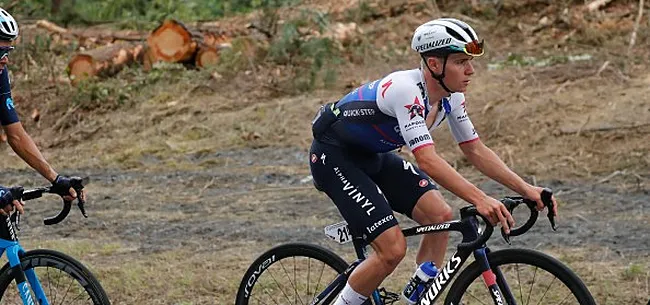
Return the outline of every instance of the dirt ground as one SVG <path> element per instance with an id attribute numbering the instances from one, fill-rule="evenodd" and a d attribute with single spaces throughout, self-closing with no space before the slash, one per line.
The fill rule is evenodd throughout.
<path id="1" fill-rule="evenodd" d="M 352 260 L 352 247 L 334 244 L 323 235 L 323 227 L 342 220 L 336 209 L 326 196 L 312 188 L 306 154 L 311 140 L 309 123 L 319 104 L 339 98 L 354 85 L 375 79 L 395 70 L 417 67 L 417 58 L 413 54 L 361 66 L 351 63 L 341 64 L 339 81 L 334 88 L 295 95 L 270 94 L 261 83 L 264 75 L 240 75 L 232 79 L 196 81 L 211 90 L 178 91 L 181 85 L 147 88 L 159 93 L 145 102 L 98 113 L 85 113 L 88 119 L 75 121 L 69 129 L 48 130 L 57 118 L 45 117 L 39 125 L 27 120 L 30 107 L 42 101 L 25 101 L 21 114 L 25 125 L 52 164 L 63 173 L 90 177 L 87 220 L 75 210 L 63 224 L 45 228 L 40 219 L 55 212 L 59 204 L 54 196 L 28 203 L 20 235 L 25 248 L 54 248 L 74 256 L 90 266 L 105 287 L 113 304 L 232 304 L 241 278 L 251 262 L 269 247 L 287 242 L 307 242 L 323 245 Z M 650 75 L 647 71 L 648 25 L 642 27 L 635 60 L 623 58 L 619 46 L 605 42 L 595 49 L 583 42 L 541 52 L 535 46 L 548 44 L 553 38 L 525 43 L 524 55 L 543 57 L 547 54 L 576 55 L 589 54 L 588 59 L 533 66 L 493 65 L 505 59 L 524 31 L 510 37 L 505 29 L 487 21 L 476 26 L 491 40 L 491 55 L 475 61 L 476 75 L 467 95 L 467 110 L 482 140 L 527 181 L 552 188 L 560 202 L 557 232 L 553 232 L 543 216 L 529 233 L 515 239 L 509 247 L 496 234 L 489 243 L 493 248 L 522 247 L 538 249 L 559 258 L 581 276 L 599 304 L 646 304 L 650 295 Z M 496 198 L 514 194 L 479 174 L 465 160 L 445 127 L 433 134 L 438 152 L 469 180 Z M 28 169 L 5 143 L 0 145 L 1 182 L 6 185 L 40 186 L 46 181 Z M 400 289 L 412 271 L 412 263 L 405 263 L 387 280 L 386 287 Z M 427 16 L 406 13 L 383 24 L 366 24 L 385 29 L 400 24 L 415 24 Z M 456 211 L 466 204 L 443 190 L 444 197 Z M 411 239 L 407 260 L 413 261 L 418 240 Z M 38 96 L 40 88 L 23 88 L 17 94 Z M 58 105 L 55 96 L 44 102 L 44 109 Z M 401 224 L 414 224 L 399 215 Z M 405 158 L 413 160 L 409 152 L 401 151 Z M 449 251 L 458 240 L 452 236 Z M 81 129 L 95 132 L 72 134 Z"/>

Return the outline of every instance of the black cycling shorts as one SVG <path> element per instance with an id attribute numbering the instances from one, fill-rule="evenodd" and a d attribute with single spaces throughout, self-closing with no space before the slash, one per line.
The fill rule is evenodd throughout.
<path id="1" fill-rule="evenodd" d="M 372 241 L 388 228 L 397 225 L 397 221 L 393 214 L 393 210 L 412 218 L 412 211 L 418 200 L 426 191 L 439 189 L 427 175 L 414 165 L 404 160 L 394 153 L 365 153 L 313 140 L 310 152 L 310 168 L 316 187 L 327 194 L 335 204 L 344 218 L 347 222 L 353 236 L 363 238 L 368 242 Z"/>

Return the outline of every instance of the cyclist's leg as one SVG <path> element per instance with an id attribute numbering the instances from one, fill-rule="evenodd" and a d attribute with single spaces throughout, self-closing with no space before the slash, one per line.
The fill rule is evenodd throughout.
<path id="1" fill-rule="evenodd" d="M 315 184 L 331 198 L 348 224 L 352 234 L 358 237 L 362 237 L 369 242 L 375 251 L 361 264 L 354 271 L 349 278 L 348 283 L 352 290 L 366 297 L 393 271 L 404 256 L 406 251 L 406 242 L 389 205 L 377 186 L 365 172 L 365 169 L 380 165 L 379 158 L 376 154 L 366 155 L 356 155 L 335 146 L 314 141 L 310 153 L 310 167 Z"/>
<path id="2" fill-rule="evenodd" d="M 428 176 L 413 164 L 404 160 L 394 153 L 382 154 L 382 162 L 381 171 L 372 175 L 375 182 L 380 186 L 393 209 L 407 216 L 423 225 L 447 221 L 452 219 L 452 210 L 444 200 L 437 187 Z M 449 235 L 447 232 L 423 235 L 420 246 L 415 262 L 434 261 L 439 267 L 443 262 Z"/>
<path id="3" fill-rule="evenodd" d="M 422 195 L 418 200 L 416 205 L 412 213 L 412 219 L 423 225 L 434 223 L 439 223 L 452 220 L 452 209 L 444 200 L 441 193 L 437 190 L 431 190 Z M 449 237 L 449 232 L 438 232 L 440 233 L 425 234 L 422 238 L 416 258 L 417 263 L 433 260 L 437 266 L 443 266 Z"/>

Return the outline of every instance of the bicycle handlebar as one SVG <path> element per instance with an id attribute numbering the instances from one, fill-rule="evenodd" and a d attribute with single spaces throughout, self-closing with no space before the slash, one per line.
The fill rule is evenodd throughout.
<path id="1" fill-rule="evenodd" d="M 12 187 L 11 190 L 12 195 L 15 200 L 21 200 L 26 201 L 42 197 L 43 193 L 50 193 L 55 194 L 51 186 L 44 187 L 26 190 L 22 187 Z M 83 179 L 79 177 L 71 177 L 71 186 L 77 193 L 77 205 L 84 217 L 87 218 L 87 214 L 85 210 L 85 200 L 81 198 L 81 191 L 88 182 L 88 179 Z M 70 211 L 72 202 L 64 199 L 62 208 L 57 215 L 44 218 L 44 225 L 53 225 L 61 222 L 67 217 Z"/>
<path id="2" fill-rule="evenodd" d="M 528 220 L 522 226 L 511 229 L 510 234 L 505 234 L 502 228 L 501 233 L 505 240 L 509 243 L 509 236 L 516 236 L 524 234 L 526 232 L 533 226 L 537 219 L 539 213 L 536 208 L 536 202 L 522 197 L 506 197 L 500 200 L 506 207 L 511 214 L 518 205 L 525 204 L 529 209 L 531 214 Z M 462 213 L 463 218 L 470 216 L 480 216 L 486 224 L 485 230 L 481 232 L 478 238 L 473 241 L 467 242 L 461 242 L 458 246 L 458 248 L 467 249 L 474 249 L 478 248 L 486 242 L 492 235 L 494 226 L 490 224 L 486 217 L 480 214 L 476 208 L 472 206 L 465 209 Z M 551 224 L 552 230 L 557 230 L 554 217 L 556 216 L 553 209 L 552 197 L 553 193 L 551 189 L 545 188 L 541 194 L 542 201 L 548 210 L 547 216 Z"/>

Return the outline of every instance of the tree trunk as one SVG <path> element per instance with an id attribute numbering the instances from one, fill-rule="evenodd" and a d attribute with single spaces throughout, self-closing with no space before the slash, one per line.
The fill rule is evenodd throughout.
<path id="1" fill-rule="evenodd" d="M 68 68 L 68 74 L 71 79 L 73 84 L 77 83 L 81 80 L 94 76 L 103 77 L 111 76 L 118 73 L 124 66 L 133 62 L 142 60 L 144 47 L 143 43 L 123 42 L 118 44 L 109 45 L 88 51 L 79 53 L 74 56 L 69 63 Z"/>
<path id="2" fill-rule="evenodd" d="M 52 0 L 51 3 L 51 13 L 54 15 L 58 14 L 58 12 L 59 12 L 62 0 Z"/>

